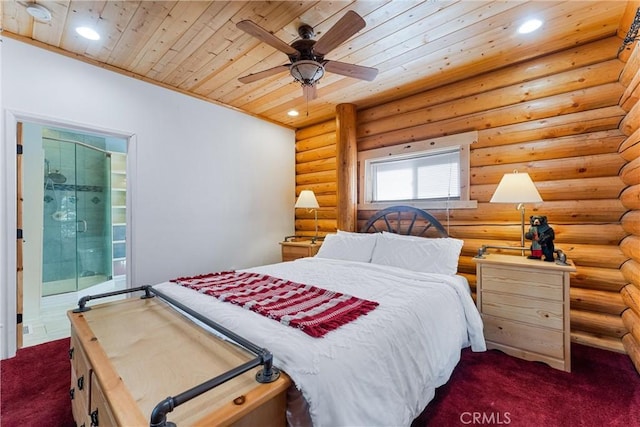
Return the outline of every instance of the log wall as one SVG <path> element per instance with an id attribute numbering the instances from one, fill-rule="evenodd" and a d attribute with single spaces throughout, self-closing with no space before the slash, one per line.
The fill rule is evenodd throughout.
<path id="1" fill-rule="evenodd" d="M 626 330 L 622 338 L 623 346 L 640 373 L 640 101 L 640 48 L 636 44 L 620 76 L 620 82 L 626 88 L 620 100 L 620 105 L 627 113 L 620 125 L 619 129 L 626 137 L 617 150 L 625 162 L 619 175 L 626 187 L 622 192 L 620 198 L 624 208 L 628 210 L 621 219 L 621 225 L 626 235 L 621 241 L 619 246 L 625 260 L 620 270 L 625 280 L 625 285 L 621 291 L 621 296 L 626 308 L 622 314 L 622 320 Z"/>
<path id="2" fill-rule="evenodd" d="M 475 130 L 479 133 L 478 141 L 471 146 L 470 197 L 477 201 L 477 209 L 431 210 L 442 223 L 448 225 L 450 236 L 465 240 L 459 264 L 459 273 L 467 277 L 474 291 L 476 281 L 473 257 L 481 245 L 518 245 L 520 237 L 520 218 L 516 209 L 488 202 L 502 176 L 515 169 L 531 174 L 544 202 L 527 205 L 526 215 L 545 214 L 556 233 L 556 243 L 578 267 L 571 280 L 571 320 L 573 341 L 621 352 L 638 352 L 640 340 L 640 285 L 637 281 L 640 261 L 632 247 L 638 244 L 640 214 L 627 211 L 640 209 L 638 175 L 639 123 L 637 53 L 626 62 L 616 56 L 622 39 L 611 37 L 476 76 L 471 69 L 467 79 L 398 100 L 358 111 L 356 132 L 359 151 Z M 333 120 L 297 131 L 296 190 L 314 189 L 320 203 L 319 230 L 324 234 L 336 231 L 336 124 Z M 301 210 L 296 215 L 296 230 L 298 235 L 313 235 L 313 216 Z M 358 227 L 375 211 L 358 210 Z"/>

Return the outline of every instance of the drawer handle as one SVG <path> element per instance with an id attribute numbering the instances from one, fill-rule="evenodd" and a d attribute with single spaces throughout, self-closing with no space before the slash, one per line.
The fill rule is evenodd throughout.
<path id="1" fill-rule="evenodd" d="M 90 413 L 91 421 L 91 426 L 97 426 L 99 425 L 98 414 L 98 409 L 97 409 Z"/>
<path id="2" fill-rule="evenodd" d="M 75 390 L 75 388 L 71 388 L 69 391 L 70 396 L 71 400 L 74 400 Z"/>
<path id="3" fill-rule="evenodd" d="M 73 346 L 72 348 L 70 348 L 68 352 L 69 356 L 69 359 L 72 360 L 73 360 L 74 350 Z"/>
<path id="4" fill-rule="evenodd" d="M 82 376 L 77 379 L 77 381 L 78 389 L 81 390 L 83 389 L 84 383 L 84 376 Z"/>

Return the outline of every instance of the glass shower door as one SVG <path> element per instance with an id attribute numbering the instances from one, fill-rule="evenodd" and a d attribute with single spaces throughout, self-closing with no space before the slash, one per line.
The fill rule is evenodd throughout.
<path id="1" fill-rule="evenodd" d="M 76 220 L 77 264 L 78 291 L 106 281 L 112 279 L 111 266 L 111 253 L 112 241 L 111 237 L 110 162 L 110 154 L 82 145 L 76 145 Z"/>
<path id="2" fill-rule="evenodd" d="M 52 295 L 77 291 L 111 279 L 111 227 L 110 156 L 107 152 L 79 143 L 54 139 L 43 137 L 45 184 L 43 229 L 43 273 L 42 296 Z"/>

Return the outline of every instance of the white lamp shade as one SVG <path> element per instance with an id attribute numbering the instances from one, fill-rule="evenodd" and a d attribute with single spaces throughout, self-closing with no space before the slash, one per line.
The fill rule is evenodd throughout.
<path id="1" fill-rule="evenodd" d="M 295 208 L 300 208 L 315 209 L 320 208 L 316 198 L 314 193 L 310 190 L 302 190 L 295 204 Z"/>
<path id="2" fill-rule="evenodd" d="M 490 201 L 492 203 L 529 203 L 542 202 L 542 199 L 528 173 L 521 173 L 515 172 L 504 175 Z"/>

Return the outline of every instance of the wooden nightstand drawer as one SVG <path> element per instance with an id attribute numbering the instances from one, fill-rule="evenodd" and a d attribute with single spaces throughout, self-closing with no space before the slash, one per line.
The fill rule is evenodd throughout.
<path id="1" fill-rule="evenodd" d="M 99 382 L 93 373 L 91 380 L 91 388 L 92 392 L 91 396 L 90 417 L 93 425 L 111 427 L 117 427 L 118 425 L 110 408 L 108 405 L 107 400 L 101 387 Z"/>
<path id="2" fill-rule="evenodd" d="M 564 292 L 563 287 L 563 276 L 556 273 L 549 274 L 537 269 L 521 269 L 493 266 L 485 266 L 483 272 L 483 290 L 507 293 L 531 297 L 548 299 L 558 301 L 562 301 Z"/>
<path id="3" fill-rule="evenodd" d="M 283 258 L 286 257 L 293 258 L 308 257 L 310 254 L 309 248 L 301 246 L 283 246 L 282 250 L 282 254 Z"/>
<path id="4" fill-rule="evenodd" d="M 553 330 L 541 328 L 518 322 L 502 318 L 487 315 L 483 315 L 484 329 L 485 337 L 487 341 L 495 342 L 503 345 L 516 348 L 559 359 L 563 359 L 565 350 L 562 330 Z M 491 346 L 491 348 L 501 348 Z"/>
<path id="5" fill-rule="evenodd" d="M 304 241 L 290 241 L 280 242 L 282 250 L 282 262 L 291 261 L 300 258 L 307 257 L 311 257 L 316 255 L 322 243 L 317 242 L 312 244 L 310 240 Z"/>
<path id="6" fill-rule="evenodd" d="M 489 254 L 481 258 L 473 258 L 477 265 L 476 302 L 484 323 L 484 333 L 488 349 L 497 349 L 513 356 L 528 360 L 544 362 L 555 368 L 571 372 L 570 339 L 570 301 L 569 297 L 570 273 L 576 269 L 572 264 L 563 265 L 520 257 L 498 254 Z"/>
<path id="7" fill-rule="evenodd" d="M 71 333 L 69 357 L 71 362 L 71 386 L 69 391 L 71 400 L 72 413 L 78 425 L 86 424 L 86 426 L 90 425 L 89 410 L 89 395 L 91 370 L 90 365 L 74 330 Z"/>
<path id="8" fill-rule="evenodd" d="M 504 294 L 497 294 L 489 292 L 484 292 L 482 300 L 482 313 L 494 316 L 501 317 L 540 326 L 563 331 L 563 303 L 560 301 L 546 301 L 542 304 L 539 300 Z"/>

